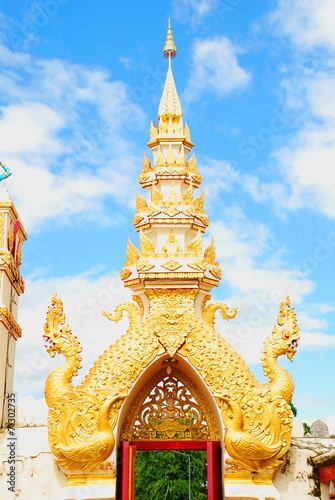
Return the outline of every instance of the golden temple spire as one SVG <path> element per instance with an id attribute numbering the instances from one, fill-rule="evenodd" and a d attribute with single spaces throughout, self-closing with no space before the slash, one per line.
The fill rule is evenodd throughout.
<path id="1" fill-rule="evenodd" d="M 171 67 L 171 58 L 176 56 L 176 47 L 174 43 L 170 21 L 169 19 L 166 41 L 163 51 L 165 57 L 167 57 L 169 62 L 168 69 L 158 113 L 159 120 L 167 123 L 171 120 L 174 123 L 180 123 L 182 116 L 182 111 L 181 106 L 177 92 Z"/>
<path id="2" fill-rule="evenodd" d="M 172 31 L 170 23 L 170 18 L 168 21 L 168 27 L 166 39 L 166 42 L 164 46 L 163 51 L 164 56 L 168 58 L 169 60 L 169 67 L 171 63 L 171 58 L 176 56 L 177 52 L 173 37 Z"/>

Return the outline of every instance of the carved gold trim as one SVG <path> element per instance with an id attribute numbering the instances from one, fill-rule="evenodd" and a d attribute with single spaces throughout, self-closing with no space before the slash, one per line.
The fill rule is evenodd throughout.
<path id="1" fill-rule="evenodd" d="M 0 307 L 0 320 L 5 326 L 16 340 L 22 336 L 22 330 L 21 328 L 16 321 L 13 316 L 6 307 Z"/>
<path id="2" fill-rule="evenodd" d="M 216 278 L 220 280 L 222 277 L 222 270 L 219 268 L 215 267 L 210 269 L 210 273 Z"/>
<path id="3" fill-rule="evenodd" d="M 116 485 L 116 473 L 108 474 L 97 474 L 91 473 L 93 474 L 77 474 L 67 475 L 68 482 L 66 486 L 80 486 L 97 484 L 101 484 Z"/>
<path id="4" fill-rule="evenodd" d="M 0 212 L 0 247 L 3 248 L 4 246 L 4 230 L 5 218 L 5 214 L 4 212 Z"/>
<path id="5" fill-rule="evenodd" d="M 122 280 L 124 280 L 128 278 L 132 273 L 132 271 L 128 269 L 122 269 L 120 272 L 121 281 Z"/>
<path id="6" fill-rule="evenodd" d="M 12 285 L 18 294 L 19 295 L 24 292 L 25 284 L 23 279 L 20 274 L 18 265 L 15 260 L 11 253 L 7 251 L 0 250 L 0 270 L 4 270 L 8 277 Z"/>
<path id="7" fill-rule="evenodd" d="M 139 277 L 143 279 L 154 279 L 171 278 L 175 279 L 184 278 L 201 278 L 203 277 L 203 273 L 190 272 L 168 273 L 164 273 L 158 272 L 156 273 L 150 273 L 142 274 L 144 273 L 139 273 Z M 217 282 L 214 283 L 217 285 Z"/>
<path id="8" fill-rule="evenodd" d="M 120 436 L 121 441 L 129 440 L 130 441 L 134 439 L 133 431 L 135 422 L 146 399 L 155 386 L 167 376 L 166 369 L 163 369 L 156 373 L 140 390 L 134 399 L 122 425 Z M 171 375 L 177 378 L 189 391 L 199 406 L 206 420 L 210 437 L 210 440 L 219 440 L 220 438 L 219 431 L 215 417 L 209 405 L 207 400 L 196 386 L 186 374 L 176 368 L 173 368 Z M 193 437 L 185 438 L 182 437 L 181 440 L 189 440 Z M 203 440 L 209 440 L 206 435 Z"/>

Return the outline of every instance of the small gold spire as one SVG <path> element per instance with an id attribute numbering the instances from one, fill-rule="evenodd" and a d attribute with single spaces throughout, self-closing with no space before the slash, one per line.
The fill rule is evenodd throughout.
<path id="1" fill-rule="evenodd" d="M 170 18 L 168 21 L 168 27 L 165 45 L 164 44 L 163 52 L 164 56 L 170 59 L 171 57 L 175 57 L 177 52 L 173 37 L 172 31 L 170 23 Z"/>

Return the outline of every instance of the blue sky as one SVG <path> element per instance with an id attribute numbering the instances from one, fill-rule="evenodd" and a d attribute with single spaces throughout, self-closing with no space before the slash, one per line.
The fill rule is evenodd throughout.
<path id="1" fill-rule="evenodd" d="M 334 0 L 248 0 L 183 0 L 112 3 L 66 0 L 43 0 L 36 2 L 8 3 L 1 6 L 1 102 L 0 117 L 1 159 L 14 173 L 4 184 L 10 192 L 30 237 L 24 246 L 22 272 L 26 281 L 26 294 L 20 298 L 20 323 L 25 333 L 17 346 L 17 392 L 27 406 L 41 397 L 46 376 L 61 360 L 49 359 L 43 348 L 43 323 L 52 292 L 57 292 L 64 302 L 68 320 L 84 345 L 82 377 L 103 350 L 124 330 L 126 322 L 111 326 L 99 312 L 130 298 L 118 278 L 124 261 L 127 236 L 137 243 L 137 236 L 132 225 L 138 176 L 149 135 L 150 120 L 155 120 L 167 66 L 162 54 L 168 17 L 171 21 L 178 54 L 172 65 L 185 119 L 189 124 L 206 195 L 206 208 L 211 221 L 207 237 L 214 235 L 223 276 L 220 288 L 214 291 L 214 298 L 225 301 L 232 307 L 241 306 L 240 316 L 228 324 L 217 323 L 219 331 L 228 338 L 261 379 L 261 345 L 275 322 L 280 301 L 289 293 L 296 308 L 301 329 L 300 346 L 293 363 L 279 360 L 294 376 L 296 387 L 294 398 L 299 420 L 311 422 L 318 417 L 327 422 L 335 434 L 334 374 L 335 322 L 335 188 L 334 177 L 335 153 L 335 32 L 332 25 L 335 13 Z"/>

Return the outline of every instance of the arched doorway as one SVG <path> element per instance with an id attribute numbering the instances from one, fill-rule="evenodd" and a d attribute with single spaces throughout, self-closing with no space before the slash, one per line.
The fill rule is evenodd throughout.
<path id="1" fill-rule="evenodd" d="M 121 481 L 118 488 L 118 500 L 136 500 L 134 488 L 134 476 L 136 457 L 136 453 L 143 450 L 181 450 L 184 454 L 188 450 L 205 450 L 207 466 L 207 500 L 219 500 L 223 499 L 222 488 L 221 449 L 219 432 L 215 417 L 208 402 L 203 394 L 185 372 L 176 367 L 176 360 L 166 360 L 167 367 L 156 372 L 137 393 L 132 402 L 122 425 L 120 436 L 121 445 L 119 458 Z"/>

